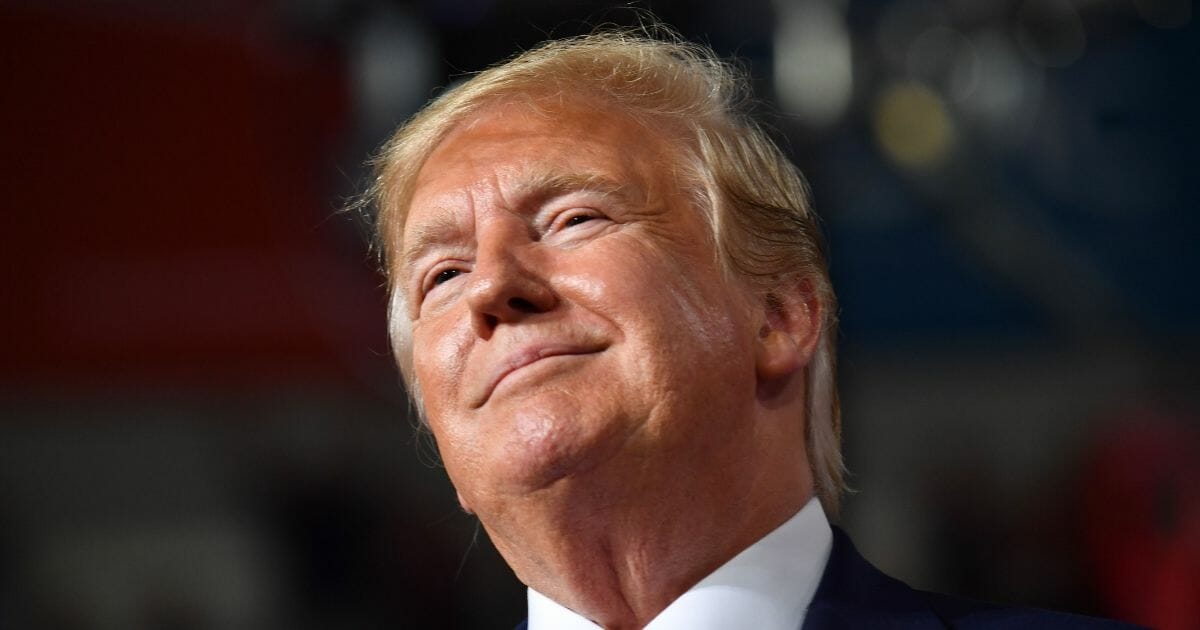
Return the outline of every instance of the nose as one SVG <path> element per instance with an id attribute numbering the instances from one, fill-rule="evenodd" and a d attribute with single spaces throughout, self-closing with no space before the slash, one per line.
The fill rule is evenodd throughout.
<path id="1" fill-rule="evenodd" d="M 474 267 L 469 275 L 471 285 L 468 289 L 467 302 L 476 332 L 483 338 L 489 338 L 501 323 L 515 323 L 536 314 L 551 311 L 558 303 L 558 298 L 544 275 L 537 270 L 533 253 L 529 251 L 532 243 L 497 242 L 488 244 L 480 243 Z"/>

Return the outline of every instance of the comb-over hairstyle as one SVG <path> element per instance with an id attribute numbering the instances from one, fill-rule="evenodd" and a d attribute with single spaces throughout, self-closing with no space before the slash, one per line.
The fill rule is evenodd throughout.
<path id="1" fill-rule="evenodd" d="M 421 407 L 419 385 L 411 376 L 410 328 L 402 289 L 397 284 L 403 227 L 419 170 L 437 145 L 455 128 L 488 107 L 520 100 L 552 116 L 556 107 L 594 105 L 611 108 L 674 142 L 678 162 L 663 167 L 674 169 L 698 212 L 711 224 L 719 264 L 769 300 L 782 287 L 806 286 L 820 300 L 822 320 L 817 352 L 807 369 L 807 447 L 818 496 L 829 516 L 837 516 L 845 476 L 840 444 L 840 415 L 835 372 L 836 299 L 829 280 L 822 235 L 803 176 L 749 114 L 752 104 L 747 78 L 707 48 L 683 41 L 672 33 L 608 30 L 583 36 L 550 41 L 476 75 L 432 101 L 396 131 L 374 160 L 375 176 L 363 200 L 374 211 L 375 241 L 392 296 L 391 333 L 397 357 L 417 407 Z"/>

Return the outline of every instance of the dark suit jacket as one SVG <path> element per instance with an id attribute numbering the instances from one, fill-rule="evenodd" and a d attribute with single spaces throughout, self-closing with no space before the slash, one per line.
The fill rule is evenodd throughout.
<path id="1" fill-rule="evenodd" d="M 1122 623 L 1062 613 L 981 603 L 916 590 L 878 570 L 863 558 L 843 531 L 834 526 L 834 538 L 830 557 L 813 600 L 807 612 L 802 630 L 881 629 L 902 630 L 938 630 L 949 629 L 972 630 L 1028 629 L 1079 630 L 1124 630 L 1138 627 Z M 522 622 L 515 630 L 526 630 L 526 622 Z"/>
<path id="2" fill-rule="evenodd" d="M 1027 628 L 1045 628 L 1067 630 L 1118 630 L 1138 627 L 1112 621 L 1033 609 L 998 606 L 916 590 L 876 569 L 859 554 L 847 535 L 840 528 L 834 527 L 834 539 L 830 558 L 804 621 L 803 630 L 878 628 L 924 630 L 960 629 L 981 630 Z"/>

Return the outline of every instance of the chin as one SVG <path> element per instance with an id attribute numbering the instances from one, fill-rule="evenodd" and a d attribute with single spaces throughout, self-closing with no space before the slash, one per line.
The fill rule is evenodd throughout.
<path id="1" fill-rule="evenodd" d="M 500 456 L 494 463 L 504 471 L 494 478 L 507 481 L 507 494 L 526 494 L 547 488 L 566 478 L 582 475 L 613 456 L 620 447 L 619 440 L 615 439 L 617 433 L 611 423 L 591 423 L 572 405 L 560 406 L 537 404 L 527 400 L 510 417 L 502 449 L 492 450 Z"/>

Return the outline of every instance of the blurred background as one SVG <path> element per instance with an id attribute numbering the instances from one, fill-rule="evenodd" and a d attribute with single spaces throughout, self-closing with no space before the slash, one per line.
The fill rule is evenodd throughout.
<path id="1" fill-rule="evenodd" d="M 441 88 L 545 38 L 585 32 L 598 23 L 632 24 L 646 8 L 691 38 L 739 60 L 754 77 L 763 117 L 809 178 L 829 235 L 834 279 L 842 301 L 841 376 L 851 485 L 842 521 L 868 559 L 916 586 L 977 598 L 1111 616 L 1167 628 L 1200 628 L 1200 294 L 1199 17 L 1189 0 L 779 0 L 634 2 L 299 0 L 0 0 L 2 154 L 0 409 L 0 627 L 17 629 L 508 628 L 524 617 L 524 592 L 469 516 L 459 511 L 429 442 L 416 432 L 384 337 L 384 297 L 358 222 L 336 211 L 366 177 L 361 164 L 395 126 Z"/>

